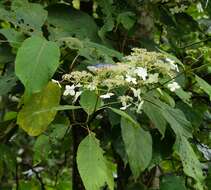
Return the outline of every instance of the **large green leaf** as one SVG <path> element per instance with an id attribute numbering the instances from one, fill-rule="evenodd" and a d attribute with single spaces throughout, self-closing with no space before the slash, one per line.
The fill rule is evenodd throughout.
<path id="1" fill-rule="evenodd" d="M 90 91 L 86 90 L 87 91 L 83 91 L 83 93 L 81 95 L 80 100 L 80 104 L 85 111 L 90 115 L 95 111 L 101 106 L 101 100 L 96 94 L 94 91 Z"/>
<path id="2" fill-rule="evenodd" d="M 89 38 L 93 41 L 97 41 L 99 40 L 98 33 L 97 35 L 98 28 L 95 22 L 92 17 L 85 13 L 81 11 L 73 9 L 73 8 L 67 5 L 61 4 L 57 4 L 50 6 L 47 8 L 48 12 L 48 17 L 47 21 L 49 25 L 48 29 L 50 33 L 50 39 L 57 40 L 64 37 L 69 37 L 74 36 L 81 39 Z"/>
<path id="3" fill-rule="evenodd" d="M 114 58 L 115 58 L 119 60 L 124 56 L 122 54 L 115 50 L 98 43 L 92 42 L 90 40 L 84 39 L 86 40 L 81 40 L 77 38 L 71 37 L 64 37 L 66 38 L 61 38 L 60 41 L 65 42 L 65 43 L 69 48 L 74 49 L 78 51 L 77 54 L 86 58 L 87 59 L 86 62 L 89 62 L 90 64 L 94 64 L 92 63 L 96 62 L 115 63 L 113 59 Z"/>
<path id="4" fill-rule="evenodd" d="M 90 133 L 85 139 L 83 139 L 78 148 L 77 155 L 77 164 L 79 172 L 86 190 L 98 190 L 106 184 L 108 185 L 111 190 L 114 189 L 114 183 L 112 173 L 109 169 L 107 161 L 103 155 L 103 151 L 100 147 L 98 139 L 95 138 L 94 134 Z"/>
<path id="5" fill-rule="evenodd" d="M 150 162 L 152 157 L 152 139 L 150 133 L 143 130 L 140 126 L 136 126 L 129 120 L 123 117 L 122 116 L 121 122 L 121 126 L 122 136 L 124 143 L 127 155 L 128 155 L 129 164 L 133 174 L 136 178 L 141 174 L 139 173 L 145 170 L 143 169 L 146 169 Z"/>
<path id="6" fill-rule="evenodd" d="M 20 111 L 18 115 L 17 122 L 22 129 L 26 131 L 29 135 L 34 136 L 36 136 L 40 134 L 46 130 L 48 126 L 53 120 L 56 114 L 57 110 L 54 109 L 59 105 L 60 97 L 61 94 L 60 89 L 57 85 L 53 83 L 50 83 L 40 92 L 32 95 L 32 96 L 23 107 L 21 111 Z"/>
<path id="7" fill-rule="evenodd" d="M 175 145 L 175 150 L 178 154 L 179 155 L 183 165 L 183 169 L 186 175 L 187 175 L 195 179 L 196 182 L 195 187 L 198 190 L 203 190 L 203 181 L 204 179 L 202 169 L 202 165 L 199 161 L 190 144 L 187 139 L 183 136 L 179 137 L 177 137 Z"/>
<path id="8" fill-rule="evenodd" d="M 26 0 L 13 0 L 12 3 L 11 9 L 12 10 L 8 11 L 3 8 L 0 8 L 0 19 L 11 23 L 15 26 L 19 28 L 19 30 L 27 34 L 32 35 L 30 34 L 42 35 L 42 30 L 41 28 L 47 18 L 47 11 L 39 4 L 34 3 L 30 3 Z"/>
<path id="9" fill-rule="evenodd" d="M 186 118 L 184 114 L 181 110 L 172 108 L 168 106 L 164 105 L 162 110 L 162 114 L 163 116 L 169 124 L 174 132 L 177 136 L 183 136 L 188 137 L 186 138 L 192 137 L 191 130 L 191 124 Z"/>
<path id="10" fill-rule="evenodd" d="M 185 183 L 184 185 L 184 180 L 182 180 L 182 178 L 177 176 L 171 175 L 173 176 L 164 176 L 162 179 L 162 181 L 160 186 L 160 190 L 186 190 Z"/>
<path id="11" fill-rule="evenodd" d="M 166 128 L 166 121 L 162 115 L 161 110 L 162 109 L 152 102 L 149 102 L 145 101 L 143 105 L 143 109 L 146 114 L 152 122 L 162 135 L 162 137 L 164 137 Z"/>
<path id="12" fill-rule="evenodd" d="M 51 78 L 55 72 L 59 64 L 60 53 L 59 48 L 56 43 L 47 41 L 43 38 L 37 37 L 32 37 L 25 40 L 22 45 L 19 49 L 17 53 L 17 55 L 15 63 L 15 70 L 16 74 L 21 81 L 24 85 L 26 90 L 27 95 L 38 92 L 46 85 Z"/>
<path id="13" fill-rule="evenodd" d="M 11 8 L 15 12 L 17 21 L 20 23 L 22 27 L 29 27 L 32 29 L 40 30 L 41 32 L 41 28 L 47 18 L 47 12 L 40 4 L 34 3 L 29 3 L 28 0 L 13 0 Z"/>
<path id="14" fill-rule="evenodd" d="M 145 101 L 149 103 L 151 108 L 154 109 L 154 110 L 157 115 L 161 115 L 161 120 L 162 120 L 163 117 L 169 124 L 174 132 L 177 136 L 181 136 L 182 135 L 187 137 L 191 137 L 191 124 L 186 118 L 184 114 L 181 110 L 173 108 L 161 101 L 155 98 L 151 97 L 147 96 L 149 97 L 144 97 Z M 153 119 L 152 117 L 153 113 L 148 113 L 149 118 L 153 121 L 155 122 L 157 122 L 158 122 L 158 119 L 158 118 L 156 118 L 157 120 L 155 121 L 154 115 Z M 161 124 L 158 125 L 160 126 L 162 128 Z M 160 120 L 159 123 L 162 123 L 161 122 Z M 146 112 L 146 107 L 145 110 Z"/>
<path id="15" fill-rule="evenodd" d="M 201 78 L 197 76 L 196 75 L 196 80 L 199 85 L 203 90 L 205 92 L 209 95 L 211 101 L 211 85 L 206 82 L 206 81 Z"/>

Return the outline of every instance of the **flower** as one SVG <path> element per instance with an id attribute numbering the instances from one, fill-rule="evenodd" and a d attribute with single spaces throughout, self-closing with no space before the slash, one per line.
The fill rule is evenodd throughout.
<path id="1" fill-rule="evenodd" d="M 75 94 L 75 87 L 77 87 L 73 84 L 74 85 L 69 86 L 71 85 L 66 85 L 65 88 L 65 90 L 63 94 L 65 96 L 69 96 L 67 95 L 74 96 Z"/>
<path id="2" fill-rule="evenodd" d="M 76 91 L 73 101 L 73 103 L 75 103 L 80 95 L 82 94 L 82 91 L 78 91 L 77 93 Z"/>
<path id="3" fill-rule="evenodd" d="M 147 73 L 147 69 L 146 69 L 142 67 L 137 67 L 137 70 L 136 68 L 134 72 L 138 75 L 138 76 L 144 80 L 146 80 L 146 78 L 148 74 Z"/>
<path id="4" fill-rule="evenodd" d="M 108 94 L 101 95 L 100 98 L 105 99 L 107 99 L 114 95 L 113 93 L 106 93 Z"/>
<path id="5" fill-rule="evenodd" d="M 147 81 L 146 82 L 150 84 L 153 83 L 157 83 L 159 78 L 158 79 L 159 75 L 160 74 L 156 73 L 154 74 L 149 74 L 149 77 Z"/>
<path id="6" fill-rule="evenodd" d="M 119 96 L 120 102 L 122 103 L 122 107 L 119 109 L 124 110 L 125 110 L 132 104 L 129 104 L 127 103 L 133 100 L 132 97 L 128 96 Z"/>
<path id="7" fill-rule="evenodd" d="M 59 81 L 52 79 L 51 81 L 56 84 L 61 88 L 62 88 L 59 82 Z"/>
<path id="8" fill-rule="evenodd" d="M 126 79 L 125 80 L 130 83 L 131 81 L 133 84 L 137 84 L 136 78 L 129 76 L 131 75 L 126 75 Z"/>
<path id="9" fill-rule="evenodd" d="M 133 90 L 134 97 L 136 97 L 140 98 L 140 96 L 141 90 L 139 89 L 131 88 L 132 92 Z"/>
<path id="10" fill-rule="evenodd" d="M 199 3 L 201 2 L 197 3 L 197 9 L 199 13 L 205 12 L 204 11 L 201 3 Z"/>
<path id="11" fill-rule="evenodd" d="M 120 107 L 120 110 L 125 110 L 132 104 L 127 104 L 129 105 L 126 105 L 122 107 Z"/>
<path id="12" fill-rule="evenodd" d="M 169 58 L 166 58 L 165 60 L 170 63 L 174 64 L 175 62 L 175 61 Z"/>
<path id="13" fill-rule="evenodd" d="M 176 82 L 174 82 L 167 85 L 167 86 L 170 90 L 170 91 L 174 92 L 176 90 L 180 88 L 180 85 Z"/>
<path id="14" fill-rule="evenodd" d="M 175 61 L 169 58 L 166 58 L 166 60 L 170 65 L 170 69 L 174 70 L 178 72 L 179 72 L 179 71 L 178 65 L 174 64 L 175 62 Z"/>
<path id="15" fill-rule="evenodd" d="M 144 100 L 141 100 L 139 104 L 137 109 L 137 113 L 141 113 L 141 110 L 144 103 Z"/>
<path id="16" fill-rule="evenodd" d="M 42 167 L 35 167 L 32 169 L 30 169 L 21 173 L 25 174 L 23 175 L 27 175 L 27 177 L 31 177 L 32 176 L 36 173 L 39 173 L 45 169 Z"/>
<path id="17" fill-rule="evenodd" d="M 91 91 L 95 90 L 97 87 L 97 83 L 95 82 L 90 82 L 92 83 L 88 83 L 90 84 L 86 86 L 87 89 Z"/>

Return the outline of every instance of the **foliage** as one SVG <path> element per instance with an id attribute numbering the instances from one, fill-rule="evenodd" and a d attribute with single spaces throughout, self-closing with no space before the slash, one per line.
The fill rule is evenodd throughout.
<path id="1" fill-rule="evenodd" d="M 90 190 L 111 189 L 134 190 L 138 189 L 148 190 L 152 189 L 165 190 L 206 190 L 210 189 L 211 163 L 211 138 L 210 131 L 211 111 L 210 107 L 211 93 L 211 32 L 211 1 L 191 0 L 80 0 L 1 0 L 0 5 L 0 166 L 0 189 L 23 190 L 80 190 L 85 189 Z"/>

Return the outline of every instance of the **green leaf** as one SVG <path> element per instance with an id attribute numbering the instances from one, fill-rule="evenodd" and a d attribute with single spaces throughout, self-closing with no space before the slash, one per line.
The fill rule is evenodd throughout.
<path id="1" fill-rule="evenodd" d="M 175 145 L 175 150 L 180 157 L 181 161 L 182 161 L 183 169 L 185 173 L 185 174 L 195 179 L 196 182 L 195 187 L 198 190 L 203 190 L 203 181 L 204 179 L 202 170 L 202 166 L 188 141 L 184 136 L 179 136 L 181 137 L 177 137 Z"/>
<path id="2" fill-rule="evenodd" d="M 33 148 L 34 153 L 33 158 L 33 164 L 36 165 L 41 162 L 47 160 L 49 155 L 51 146 L 50 147 L 49 137 L 45 135 L 40 135 L 36 140 L 36 141 Z"/>
<path id="3" fill-rule="evenodd" d="M 12 0 L 12 4 L 11 8 L 15 13 L 16 22 L 18 23 L 19 27 L 26 31 L 30 33 L 37 32 L 38 34 L 42 34 L 41 28 L 47 18 L 47 12 L 42 5 L 35 3 L 29 3 L 28 0 L 14 0 L 13 2 Z"/>
<path id="4" fill-rule="evenodd" d="M 196 75 L 195 78 L 196 76 L 196 80 L 197 82 L 204 92 L 206 92 L 209 96 L 211 101 L 211 85 L 209 84 L 204 80 Z"/>
<path id="5" fill-rule="evenodd" d="M 149 164 L 151 160 L 152 156 L 152 140 L 151 136 L 149 132 L 147 132 L 140 127 L 134 126 L 134 123 L 133 123 L 129 120 L 123 117 L 122 116 L 121 125 L 122 136 L 124 143 L 129 162 L 130 167 L 135 178 L 138 178 L 141 172 L 145 170 Z"/>
<path id="6" fill-rule="evenodd" d="M 7 76 L 0 76 L 0 90 L 1 88 L 0 92 L 0 96 L 5 95 L 12 90 L 12 89 L 16 84 L 17 79 L 14 75 L 11 75 Z"/>
<path id="7" fill-rule="evenodd" d="M 104 24 L 101 28 L 98 33 L 101 38 L 102 39 L 103 39 L 104 41 L 106 32 L 112 31 L 112 30 L 114 27 L 113 9 L 113 0 L 97 0 L 98 5 L 101 7 L 101 10 L 105 16 L 104 20 Z"/>
<path id="8" fill-rule="evenodd" d="M 11 7 L 11 11 L 8 11 L 3 8 L 0 8 L 0 19 L 11 23 L 15 26 L 19 28 L 19 30 L 29 35 L 35 34 L 38 35 L 42 36 L 42 30 L 41 28 L 47 18 L 47 12 L 44 8 L 44 7 L 39 4 L 34 3 L 30 3 L 26 0 L 13 0 L 12 3 Z"/>
<path id="9" fill-rule="evenodd" d="M 162 109 L 162 114 L 163 116 L 169 124 L 174 132 L 177 136 L 184 136 L 188 138 L 192 137 L 191 130 L 192 125 L 191 124 L 186 118 L 184 114 L 181 110 L 172 108 L 168 106 L 165 105 L 163 111 Z"/>
<path id="10" fill-rule="evenodd" d="M 153 102 L 149 102 L 145 101 L 143 105 L 143 110 L 152 122 L 162 135 L 163 138 L 165 136 L 166 124 L 167 124 L 166 121 L 161 112 L 161 107 L 160 109 L 157 105 L 156 107 L 156 101 L 155 104 Z"/>
<path id="11" fill-rule="evenodd" d="M 192 106 L 191 99 L 191 93 L 189 92 L 184 91 L 182 88 L 180 88 L 176 90 L 175 93 L 182 101 L 190 106 Z"/>
<path id="12" fill-rule="evenodd" d="M 137 121 L 136 121 L 129 115 L 125 112 L 121 110 L 115 108 L 109 107 L 108 108 L 110 109 L 115 113 L 128 120 L 132 123 L 134 124 L 132 125 L 139 127 L 139 125 Z"/>
<path id="13" fill-rule="evenodd" d="M 95 138 L 94 134 L 90 133 L 85 139 L 83 139 L 78 148 L 77 155 L 77 164 L 79 172 L 86 190 L 98 190 L 106 184 L 107 184 L 110 189 L 113 190 L 114 188 L 114 183 L 112 173 L 109 169 L 107 161 L 103 155 L 103 151 L 100 147 L 98 139 Z"/>
<path id="14" fill-rule="evenodd" d="M 155 98 L 151 97 L 147 96 L 149 97 L 144 97 L 145 102 L 147 102 L 151 104 L 151 108 L 152 107 L 155 109 L 157 109 L 156 114 L 161 114 L 163 118 L 167 121 L 176 135 L 179 136 L 183 135 L 187 137 L 192 137 L 191 132 L 191 124 L 186 118 L 184 114 L 181 110 L 173 108 L 161 101 Z M 147 113 L 151 115 L 150 117 L 151 120 L 152 118 L 152 113 Z M 155 121 L 155 118 L 154 119 Z"/>
<path id="15" fill-rule="evenodd" d="M 33 93 L 39 92 L 48 82 L 51 78 L 55 72 L 59 64 L 60 53 L 59 48 L 55 42 L 50 42 L 44 39 L 45 38 L 36 37 L 32 37 L 25 40 L 22 45 L 19 49 L 17 53 L 17 55 L 15 63 L 15 70 L 16 74 L 21 81 L 24 85 L 26 90 L 26 94 L 29 95 Z"/>
<path id="16" fill-rule="evenodd" d="M 81 107 L 85 110 L 88 115 L 90 115 L 94 112 L 98 110 L 98 109 L 101 105 L 101 100 L 96 94 L 94 91 L 85 90 L 85 92 L 84 90 L 80 97 L 80 103 Z"/>
<path id="17" fill-rule="evenodd" d="M 48 16 L 47 20 L 49 25 L 48 29 L 50 33 L 50 39 L 55 40 L 57 40 L 61 38 L 74 36 L 80 39 L 84 39 L 88 38 L 93 41 L 99 41 L 99 38 L 97 34 L 98 28 L 93 18 L 86 13 L 82 12 L 83 11 L 76 10 L 71 7 L 67 5 L 61 4 L 55 4 L 47 8 L 48 12 Z"/>
<path id="18" fill-rule="evenodd" d="M 135 18 L 135 13 L 128 11 L 127 12 L 123 12 L 118 15 L 117 19 L 117 23 L 121 23 L 124 27 L 124 28 L 128 30 L 132 28 L 135 23 L 136 19 Z"/>
<path id="19" fill-rule="evenodd" d="M 4 29 L 0 29 L 0 33 L 4 35 L 10 44 L 13 48 L 19 48 L 21 44 L 24 40 L 25 39 L 24 35 L 20 32 L 19 32 L 12 28 L 2 28 Z"/>
<path id="20" fill-rule="evenodd" d="M 102 61 L 106 63 L 114 63 L 113 58 L 117 58 L 119 61 L 123 56 L 123 55 L 117 51 L 100 44 L 92 42 L 86 39 L 87 40 L 81 40 L 77 38 L 71 37 L 68 37 L 64 38 L 59 39 L 66 44 L 69 48 L 78 50 L 77 54 L 84 57 L 92 64 L 94 63 L 92 62 L 97 62 Z"/>
<path id="21" fill-rule="evenodd" d="M 162 181 L 160 186 L 160 190 L 186 190 L 186 188 L 184 182 L 181 177 L 176 176 L 172 175 L 174 176 L 164 176 L 162 179 Z"/>
<path id="22" fill-rule="evenodd" d="M 22 190 L 41 190 L 41 188 L 39 182 L 32 179 L 33 180 L 28 181 L 24 181 L 24 180 L 19 181 L 19 189 Z"/>
<path id="23" fill-rule="evenodd" d="M 30 99 L 28 101 L 23 107 L 21 111 L 20 111 L 18 115 L 17 122 L 22 129 L 26 131 L 29 135 L 34 136 L 36 136 L 40 134 L 46 130 L 48 126 L 53 120 L 58 110 L 54 108 L 59 106 L 60 96 L 61 94 L 60 89 L 57 84 L 51 83 L 50 83 L 40 92 L 32 95 Z"/>

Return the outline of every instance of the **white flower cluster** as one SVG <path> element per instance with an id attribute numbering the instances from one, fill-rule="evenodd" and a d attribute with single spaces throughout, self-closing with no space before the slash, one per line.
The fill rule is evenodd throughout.
<path id="1" fill-rule="evenodd" d="M 82 92 L 84 90 L 96 91 L 100 98 L 106 101 L 118 100 L 122 105 L 121 110 L 125 110 L 130 107 L 135 107 L 136 111 L 140 112 L 144 101 L 143 101 L 142 97 L 147 91 L 160 85 L 162 81 L 170 81 L 166 87 L 172 92 L 180 88 L 179 84 L 173 80 L 179 71 L 178 65 L 176 63 L 173 59 L 167 57 L 163 54 L 155 52 L 149 52 L 144 49 L 135 48 L 131 54 L 131 55 L 125 57 L 122 62 L 114 65 L 108 64 L 100 64 L 100 66 L 89 66 L 86 71 L 74 71 L 69 74 L 65 74 L 62 79 L 72 85 L 66 85 L 64 90 L 63 95 L 73 97 L 73 103 L 75 103 Z M 119 88 L 124 89 L 122 94 L 117 93 Z"/>

